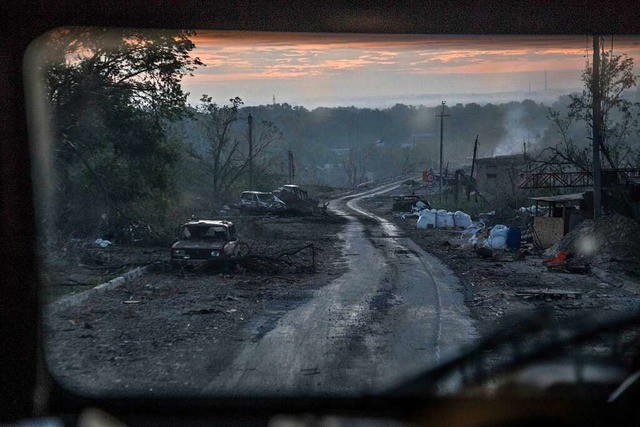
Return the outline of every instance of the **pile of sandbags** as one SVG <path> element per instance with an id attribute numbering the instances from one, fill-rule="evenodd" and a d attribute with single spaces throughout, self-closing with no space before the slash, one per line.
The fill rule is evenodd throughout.
<path id="1" fill-rule="evenodd" d="M 417 229 L 438 228 L 466 228 L 473 224 L 470 215 L 460 211 L 453 213 L 445 210 L 425 209 L 420 211 L 417 223 Z"/>
<path id="2" fill-rule="evenodd" d="M 521 230 L 517 227 L 509 227 L 499 224 L 489 228 L 485 224 L 484 220 L 480 220 L 479 222 L 473 223 L 464 230 L 461 235 L 461 249 L 466 249 L 487 248 L 491 250 L 519 250 L 521 243 Z"/>
<path id="3" fill-rule="evenodd" d="M 499 250 L 507 249 L 507 237 L 509 232 L 509 228 L 503 225 L 499 224 L 492 227 L 489 234 L 488 238 L 484 242 L 484 246 L 493 249 L 501 249 Z"/>
<path id="4" fill-rule="evenodd" d="M 434 209 L 425 209 L 419 213 L 417 224 L 417 228 L 419 229 L 436 228 L 436 215 L 437 211 Z"/>

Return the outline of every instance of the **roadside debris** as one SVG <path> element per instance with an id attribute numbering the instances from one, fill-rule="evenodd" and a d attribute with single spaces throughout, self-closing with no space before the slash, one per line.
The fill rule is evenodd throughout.
<path id="1" fill-rule="evenodd" d="M 105 248 L 112 244 L 112 242 L 108 240 L 104 240 L 100 238 L 98 238 L 93 242 L 94 244 L 95 245 L 101 248 Z"/>
<path id="2" fill-rule="evenodd" d="M 559 253 L 564 253 L 576 264 L 589 264 L 623 272 L 632 277 L 640 277 L 640 225 L 630 218 L 614 214 L 604 216 L 596 220 L 585 220 L 573 230 L 566 235 L 555 245 L 544 252 L 545 256 L 552 257 Z"/>
<path id="3" fill-rule="evenodd" d="M 554 267 L 554 266 L 566 264 L 567 258 L 566 253 L 559 251 L 554 257 L 547 259 L 544 260 L 543 263 L 547 268 Z"/>
<path id="4" fill-rule="evenodd" d="M 507 237 L 509 232 L 509 228 L 503 225 L 499 224 L 492 227 L 489 234 L 489 237 L 485 240 L 484 245 L 489 248 L 493 249 L 502 250 L 507 249 Z"/>
<path id="5" fill-rule="evenodd" d="M 559 289 L 531 289 L 529 290 L 521 290 L 516 292 L 515 295 L 526 299 L 542 299 L 546 300 L 567 298 L 574 299 L 578 298 L 582 298 L 582 292 Z"/>
<path id="6" fill-rule="evenodd" d="M 559 251 L 554 257 L 544 260 L 543 263 L 547 268 L 550 271 L 566 272 L 576 274 L 587 274 L 591 271 L 590 264 L 583 261 L 577 260 L 576 261 L 572 255 L 567 255 L 565 252 Z"/>
<path id="7" fill-rule="evenodd" d="M 255 272 L 267 272 L 273 274 L 277 274 L 289 272 L 292 273 L 316 273 L 316 248 L 312 242 L 302 247 L 291 250 L 284 251 L 271 255 L 265 255 L 255 254 L 244 257 L 237 261 L 237 265 L 242 268 Z"/>
<path id="8" fill-rule="evenodd" d="M 399 195 L 393 197 L 392 211 L 400 213 L 407 213 L 406 214 L 420 211 L 424 209 L 430 209 L 430 205 L 427 200 L 420 196 L 414 195 Z"/>
<path id="9" fill-rule="evenodd" d="M 571 311 L 596 308 L 604 310 L 636 307 L 640 293 L 640 245 L 640 226 L 628 218 L 608 219 L 601 227 L 606 231 L 595 233 L 607 237 L 606 243 L 595 247 L 599 250 L 593 263 L 577 262 L 582 260 L 565 247 L 555 248 L 544 256 L 535 242 L 534 219 L 530 211 L 501 208 L 473 218 L 472 224 L 464 228 L 440 228 L 436 226 L 435 215 L 440 215 L 439 211 L 423 210 L 417 220 L 402 220 L 401 214 L 388 212 L 392 202 L 389 197 L 386 206 L 379 206 L 372 201 L 365 207 L 395 223 L 403 233 L 430 254 L 439 258 L 458 276 L 470 310 L 479 321 L 479 327 L 490 332 L 490 326 L 497 316 L 507 315 L 528 310 L 545 309 L 560 320 Z M 554 257 L 558 251 L 565 251 L 568 261 L 556 270 L 547 268 L 543 261 Z M 561 240 L 560 245 L 578 241 L 578 235 L 574 231 Z M 626 275 L 611 273 L 611 266 L 624 266 Z M 590 247 L 589 240 L 582 238 L 580 245 L 583 249 Z M 586 221 L 577 228 L 586 226 L 593 221 Z M 583 234 L 590 237 L 594 235 L 592 230 Z M 492 244 L 501 249 L 493 249 Z"/>

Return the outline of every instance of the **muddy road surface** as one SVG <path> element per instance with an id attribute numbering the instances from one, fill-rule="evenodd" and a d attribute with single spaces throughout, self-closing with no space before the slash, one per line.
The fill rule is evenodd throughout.
<path id="1" fill-rule="evenodd" d="M 205 389 L 205 393 L 224 394 L 248 394 L 257 392 L 267 394 L 342 394 L 374 392 L 412 375 L 438 362 L 475 338 L 475 330 L 455 278 L 445 266 L 403 236 L 394 225 L 360 208 L 358 203 L 363 197 L 391 190 L 398 185 L 389 185 L 364 193 L 332 201 L 331 210 L 350 219 L 342 234 L 348 272 L 318 291 L 310 301 L 283 316 L 275 327 L 258 341 L 247 344 L 231 362 Z"/>
<path id="2" fill-rule="evenodd" d="M 476 338 L 476 328 L 467 308 L 457 279 L 440 261 L 423 251 L 391 223 L 365 209 L 361 199 L 393 190 L 398 185 L 392 184 L 332 201 L 330 218 L 265 218 L 246 225 L 257 239 L 261 234 L 293 248 L 311 241 L 317 246 L 317 274 L 271 275 L 236 271 L 222 274 L 194 273 L 181 276 L 169 271 L 157 271 L 110 291 L 92 296 L 81 305 L 51 310 L 47 313 L 47 359 L 52 372 L 63 384 L 83 393 L 186 394 L 237 396 L 248 395 L 336 395 L 370 393 L 389 387 L 446 358 Z"/>

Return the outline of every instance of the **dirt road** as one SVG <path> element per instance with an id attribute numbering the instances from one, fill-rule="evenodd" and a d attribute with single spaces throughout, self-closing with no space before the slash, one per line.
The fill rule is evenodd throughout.
<path id="1" fill-rule="evenodd" d="M 267 274 L 243 272 L 216 274 L 194 272 L 185 276 L 162 270 L 127 283 L 120 288 L 90 297 L 82 305 L 51 311 L 47 314 L 47 358 L 54 376 L 82 393 L 99 394 L 106 392 L 145 394 L 284 395 L 328 395 L 370 392 L 393 384 L 447 357 L 448 353 L 475 339 L 476 329 L 463 300 L 457 279 L 443 264 L 402 235 L 394 225 L 364 209 L 359 202 L 365 197 L 391 190 L 397 186 L 392 184 L 332 201 L 332 215 L 303 218 L 238 218 L 243 230 L 255 240 L 255 245 L 299 247 L 312 240 L 317 249 L 317 274 Z"/>
<path id="2" fill-rule="evenodd" d="M 348 261 L 348 272 L 317 292 L 311 300 L 281 317 L 276 326 L 258 341 L 246 344 L 226 369 L 210 381 L 203 393 L 244 395 L 249 394 L 343 394 L 374 391 L 388 386 L 442 360 L 448 354 L 475 338 L 475 329 L 455 278 L 447 268 L 408 239 L 403 237 L 394 225 L 360 208 L 358 202 L 364 197 L 389 191 L 398 186 L 391 184 L 367 192 L 333 201 L 330 207 L 337 213 L 350 219 L 341 236 L 345 243 L 344 255 Z"/>

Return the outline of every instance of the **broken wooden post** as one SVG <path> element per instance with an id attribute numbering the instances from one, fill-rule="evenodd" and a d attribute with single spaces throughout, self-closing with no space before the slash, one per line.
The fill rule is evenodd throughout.
<path id="1" fill-rule="evenodd" d="M 476 158 L 478 141 L 478 136 L 477 134 L 474 144 L 473 159 L 472 157 L 471 173 L 469 179 L 467 190 L 467 201 L 470 201 L 470 198 L 471 186 L 473 178 L 475 162 Z M 476 191 L 476 196 L 475 200 L 477 203 L 477 188 Z"/>

